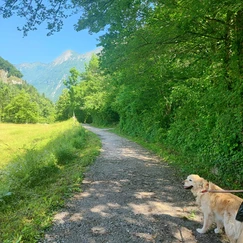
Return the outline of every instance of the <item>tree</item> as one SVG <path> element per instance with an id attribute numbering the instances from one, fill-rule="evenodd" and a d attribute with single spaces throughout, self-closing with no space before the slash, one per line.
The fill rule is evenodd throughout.
<path id="1" fill-rule="evenodd" d="M 5 114 L 4 109 L 8 104 L 10 101 L 10 87 L 8 85 L 1 82 L 0 83 L 0 122 L 3 122 L 4 120 L 4 116 Z"/>
<path id="2" fill-rule="evenodd" d="M 0 81 L 0 121 L 3 122 L 18 122 L 16 123 L 29 122 L 33 123 L 36 122 L 49 123 L 55 121 L 55 109 L 53 103 L 45 97 L 40 95 L 34 87 L 24 82 L 24 81 L 20 84 L 4 83 Z M 30 106 L 33 106 L 33 113 L 38 109 L 38 119 L 31 118 L 30 121 L 22 119 L 15 118 L 24 112 L 24 106 L 19 114 L 17 110 L 21 108 L 20 107 L 26 105 L 26 110 L 30 110 Z M 31 104 L 27 104 L 29 101 Z"/>
<path id="3" fill-rule="evenodd" d="M 57 120 L 61 121 L 66 120 L 70 118 L 70 97 L 69 93 L 67 89 L 64 89 L 58 100 L 56 104 L 56 112 Z"/>
<path id="4" fill-rule="evenodd" d="M 44 96 L 40 96 L 37 102 L 39 106 L 40 113 L 39 115 L 40 117 L 38 122 L 53 123 L 56 119 L 55 113 L 56 113 L 55 107 L 51 101 Z"/>
<path id="5" fill-rule="evenodd" d="M 39 116 L 39 112 L 38 105 L 34 102 L 32 102 L 30 97 L 25 91 L 21 91 L 7 106 L 5 109 L 6 113 L 6 120 L 8 121 L 12 121 L 16 123 L 36 123 L 38 120 Z"/>
<path id="6" fill-rule="evenodd" d="M 77 87 L 76 103 L 83 113 L 84 121 L 90 121 L 89 117 L 91 116 L 93 122 L 97 124 L 103 124 L 101 125 L 117 122 L 119 118 L 116 112 L 115 113 L 111 106 L 114 97 L 113 94 L 113 89 L 109 85 L 109 76 L 105 76 L 99 65 L 99 58 L 95 55 L 93 55 L 89 63 L 85 68 L 85 72 L 81 73 L 82 82 L 79 83 Z"/>
<path id="7" fill-rule="evenodd" d="M 75 99 L 76 87 L 77 85 L 80 81 L 80 74 L 77 69 L 73 68 L 71 68 L 70 71 L 70 75 L 67 80 L 64 81 L 64 84 L 67 88 L 69 94 L 70 100 L 70 109 L 72 113 L 73 117 L 75 117 Z"/>

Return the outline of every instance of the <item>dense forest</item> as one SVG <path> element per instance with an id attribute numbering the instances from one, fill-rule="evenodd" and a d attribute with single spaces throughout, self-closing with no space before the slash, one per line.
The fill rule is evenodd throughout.
<path id="1" fill-rule="evenodd" d="M 85 1 L 81 0 L 72 7 L 82 9 L 82 14 L 76 26 L 76 30 L 89 29 L 90 33 L 106 29 L 106 33 L 100 37 L 100 44 L 103 48 L 100 58 L 94 57 L 82 75 L 72 69 L 64 91 L 57 103 L 59 120 L 77 113 L 84 121 L 92 120 L 97 123 L 107 124 L 117 122 L 121 130 L 133 136 L 140 137 L 147 141 L 162 144 L 179 154 L 183 154 L 190 159 L 186 162 L 192 171 L 197 171 L 205 175 L 213 171 L 215 175 L 231 188 L 235 186 L 242 187 L 243 183 L 243 40 L 243 0 L 220 0 L 216 1 L 208 0 L 166 0 L 162 1 L 142 0 Z M 23 5 L 12 8 L 11 1 L 6 1 L 10 4 L 1 7 L 2 15 L 20 14 L 26 9 L 27 22 L 22 29 L 25 34 L 41 22 L 37 13 L 41 13 L 42 19 L 48 20 L 48 26 L 50 33 L 61 29 L 62 21 L 56 21 L 56 15 L 51 16 L 49 7 L 33 9 Z M 60 1 L 58 6 L 59 16 L 63 16 L 69 1 Z M 49 5 L 55 14 L 57 6 Z"/>
<path id="2" fill-rule="evenodd" d="M 49 123 L 55 121 L 55 108 L 53 103 L 43 95 L 40 95 L 36 89 L 32 86 L 22 80 L 18 80 L 18 82 L 12 82 L 12 78 L 14 81 L 14 77 L 23 77 L 22 73 L 17 70 L 14 66 L 2 58 L 0 58 L 0 71 L 2 70 L 6 75 L 5 79 L 0 77 L 0 122 L 23 123 Z"/>

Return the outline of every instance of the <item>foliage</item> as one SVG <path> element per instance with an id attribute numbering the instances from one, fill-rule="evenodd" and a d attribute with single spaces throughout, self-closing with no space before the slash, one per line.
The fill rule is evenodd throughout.
<path id="1" fill-rule="evenodd" d="M 99 66 L 99 61 L 97 56 L 93 55 L 88 65 L 86 65 L 85 72 L 80 73 L 74 68 L 70 70 L 71 75 L 65 84 L 69 88 L 64 90 L 57 103 L 58 119 L 65 119 L 71 116 L 73 110 L 78 119 L 82 122 L 89 122 L 91 121 L 97 124 L 107 124 L 119 121 L 118 120 L 118 114 L 112 109 L 111 105 L 111 101 L 114 95 L 113 92 L 115 90 L 109 88 L 109 75 L 105 76 L 101 70 Z M 79 77 L 81 80 L 77 81 Z"/>
<path id="2" fill-rule="evenodd" d="M 97 56 L 93 55 L 89 63 L 86 67 L 85 72 L 81 73 L 82 81 L 78 87 L 77 86 L 77 91 L 79 95 L 78 99 L 82 101 L 82 108 L 87 114 L 91 116 L 93 123 L 101 125 L 115 123 L 118 121 L 118 114 L 112 109 L 111 104 L 113 97 L 114 88 L 111 88 L 109 84 L 111 78 L 107 75 L 105 76 L 99 66 L 99 60 Z"/>
<path id="3" fill-rule="evenodd" d="M 63 89 L 62 93 L 59 98 L 56 104 L 56 119 L 59 121 L 63 121 L 68 119 L 73 115 L 71 114 L 70 113 L 70 98 L 69 93 L 67 89 Z"/>
<path id="4" fill-rule="evenodd" d="M 17 83 L 8 80 L 0 80 L 0 122 L 25 123 L 37 123 L 35 122 L 43 123 L 47 123 L 54 122 L 55 118 L 55 110 L 54 106 L 51 101 L 47 99 L 44 95 L 40 95 L 35 88 L 24 81 L 20 79 Z M 18 77 L 22 77 L 17 69 L 15 69 L 13 65 L 9 63 L 5 60 L 0 58 L 0 70 L 8 70 L 8 75 L 12 75 L 11 76 L 10 80 L 14 80 L 14 78 Z M 16 77 L 12 76 L 16 74 Z"/>
<path id="5" fill-rule="evenodd" d="M 78 70 L 74 68 L 70 68 L 70 75 L 67 80 L 64 81 L 64 83 L 67 88 L 63 90 L 56 104 L 57 118 L 58 121 L 62 121 L 68 119 L 72 117 L 76 117 L 79 121 L 84 122 L 87 118 L 87 116 L 85 112 L 81 110 L 82 105 L 80 100 L 77 99 L 78 94 L 77 93 L 78 82 L 79 83 L 81 82 L 81 78 L 80 74 Z"/>
<path id="6" fill-rule="evenodd" d="M 24 91 L 20 92 L 17 96 L 13 98 L 9 104 L 5 107 L 5 110 L 7 118 L 6 120 L 12 121 L 15 123 L 36 123 L 38 119 L 38 108 L 36 103 L 32 102 L 31 101 L 31 97 Z"/>
<path id="7" fill-rule="evenodd" d="M 47 22 L 47 29 L 49 30 L 48 35 L 50 35 L 56 31 L 60 31 L 63 25 L 63 19 L 68 17 L 73 11 L 73 5 L 69 0 L 53 1 L 51 0 L 43 2 L 38 0 L 35 0 L 30 3 L 28 2 L 19 0 L 15 1 L 10 0 L 6 0 L 0 7 L 0 13 L 4 18 L 8 18 L 15 14 L 20 17 L 25 18 L 27 22 L 23 27 L 18 27 L 19 30 L 23 31 L 24 35 L 27 35 L 28 31 L 32 30 L 36 30 L 39 25 L 43 22 Z M 70 13 L 66 13 L 69 9 Z"/>
<path id="8" fill-rule="evenodd" d="M 80 191 L 80 181 L 82 180 L 85 167 L 93 161 L 95 156 L 99 153 L 100 143 L 97 137 L 90 133 L 85 131 L 77 122 L 72 119 L 67 121 L 50 125 L 44 129 L 44 125 L 28 125 L 2 124 L 3 131 L 10 130 L 11 136 L 5 137 L 5 142 L 10 147 L 15 148 L 15 140 L 19 139 L 19 135 L 27 132 L 26 128 L 32 131 L 28 135 L 28 141 L 25 140 L 25 135 L 22 139 L 22 147 L 18 147 L 17 152 L 10 151 L 8 165 L 3 166 L 0 175 L 1 179 L 0 184 L 0 221 L 1 225 L 0 234 L 0 242 L 9 242 L 38 242 L 45 229 L 51 225 L 53 216 L 60 206 L 63 206 L 64 200 L 75 192 Z M 72 158 L 68 157 L 64 162 L 63 158 L 59 157 L 60 146 L 66 144 L 69 151 L 75 154 Z M 17 139 L 10 139 L 15 136 Z M 0 161 L 3 160 L 0 154 Z M 46 134 L 42 131 L 46 129 Z M 21 146 L 20 140 L 18 145 Z"/>
<path id="9" fill-rule="evenodd" d="M 48 123 L 55 121 L 55 110 L 54 106 L 51 101 L 46 98 L 42 95 L 40 95 L 34 87 L 29 85 L 25 83 L 16 85 L 0 82 L 0 122 L 27 123 L 34 123 L 38 122 L 43 123 L 47 122 Z"/>
<path id="10" fill-rule="evenodd" d="M 76 86 L 77 86 L 79 82 L 80 74 L 75 68 L 71 68 L 70 71 L 70 75 L 67 80 L 64 81 L 64 84 L 67 88 L 69 94 L 70 106 L 71 111 L 74 117 L 75 117 L 75 92 Z"/>
<path id="11" fill-rule="evenodd" d="M 3 80 L 0 80 L 0 122 L 26 123 L 34 123 L 38 122 L 43 123 L 49 123 L 55 121 L 55 110 L 54 106 L 51 101 L 47 99 L 44 95 L 40 95 L 34 87 L 28 84 L 22 80 L 16 84 L 12 82 L 7 82 Z M 6 70 L 11 78 L 18 77 L 22 77 L 22 74 L 11 64 L 4 59 L 0 58 L 0 70 Z"/>
<path id="12" fill-rule="evenodd" d="M 108 33 L 101 38 L 101 43 L 104 47 L 101 59 L 101 65 L 110 76 L 109 88 L 115 91 L 111 106 L 120 116 L 120 129 L 131 135 L 141 137 L 148 141 L 161 143 L 185 156 L 190 157 L 191 161 L 185 160 L 184 167 L 188 167 L 191 172 L 200 174 L 209 177 L 208 172 L 214 173 L 226 187 L 241 187 L 242 183 L 243 147 L 242 126 L 243 122 L 242 111 L 242 56 L 243 52 L 242 43 L 242 20 L 243 7 L 241 1 L 223 1 L 214 5 L 211 1 L 204 1 L 199 3 L 195 1 L 177 1 L 171 2 L 165 1 L 163 5 L 158 3 L 144 15 L 142 26 L 140 19 L 131 33 L 129 23 L 124 23 L 124 29 L 120 28 L 120 23 L 114 23 Z"/>
<path id="13" fill-rule="evenodd" d="M 13 76 L 20 78 L 24 77 L 23 76 L 22 73 L 18 70 L 10 63 L 6 60 L 1 57 L 0 58 L 0 70 L 3 70 L 7 72 L 8 77 Z"/>

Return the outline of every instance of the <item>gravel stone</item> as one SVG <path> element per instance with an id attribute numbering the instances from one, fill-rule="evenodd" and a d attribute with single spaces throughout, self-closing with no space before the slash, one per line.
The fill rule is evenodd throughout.
<path id="1" fill-rule="evenodd" d="M 205 234 L 200 234 L 196 232 L 196 228 L 201 227 L 202 219 L 202 215 L 195 203 L 195 201 L 190 191 L 184 190 L 182 183 L 182 178 L 178 178 L 177 171 L 155 155 L 133 142 L 109 132 L 109 129 L 98 129 L 85 124 L 84 127 L 100 136 L 102 143 L 102 147 L 101 152 L 92 166 L 91 165 L 85 174 L 85 178 L 82 183 L 83 192 L 77 194 L 67 202 L 66 206 L 55 216 L 53 225 L 39 243 L 153 243 L 179 243 L 183 242 L 188 243 L 224 243 L 228 242 L 224 235 L 217 235 L 211 230 Z"/>

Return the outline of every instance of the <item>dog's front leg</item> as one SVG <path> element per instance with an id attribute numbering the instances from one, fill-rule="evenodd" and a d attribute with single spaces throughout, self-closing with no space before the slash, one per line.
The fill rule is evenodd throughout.
<path id="1" fill-rule="evenodd" d="M 204 218 L 203 227 L 201 229 L 197 229 L 197 232 L 200 233 L 204 233 L 208 230 L 211 225 L 212 224 L 210 215 L 208 213 L 204 213 Z"/>

